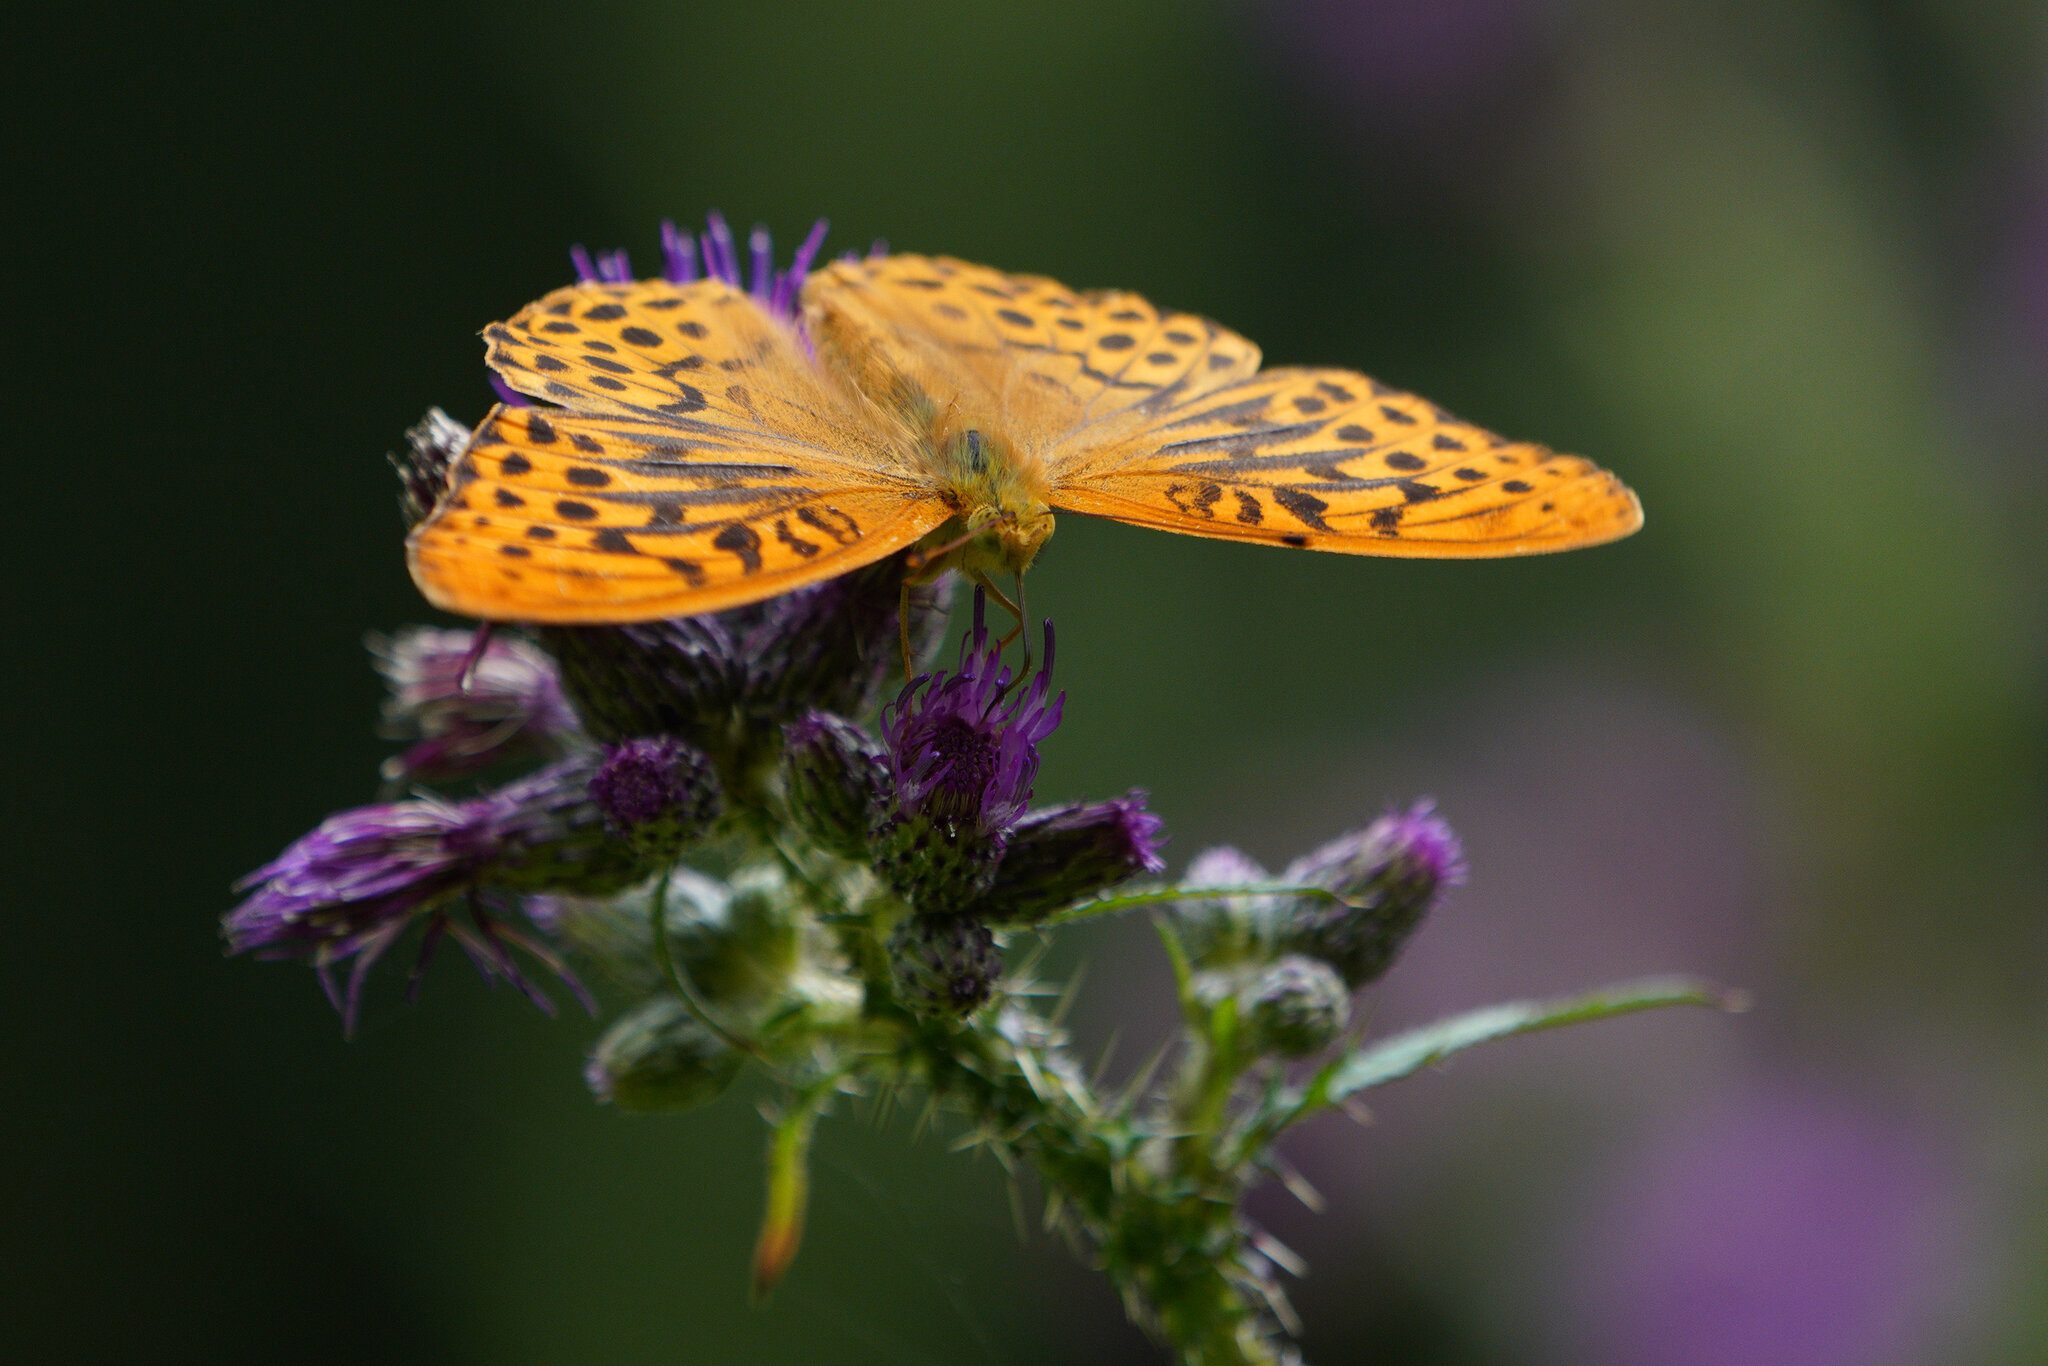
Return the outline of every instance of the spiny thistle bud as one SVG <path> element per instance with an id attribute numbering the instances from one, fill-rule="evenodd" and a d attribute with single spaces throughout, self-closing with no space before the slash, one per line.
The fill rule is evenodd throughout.
<path id="1" fill-rule="evenodd" d="M 460 803 L 423 799 L 358 808 L 334 815 L 239 884 L 251 894 L 222 921 L 229 952 L 310 961 L 352 1032 L 366 973 L 415 922 L 426 925 L 416 976 L 443 937 L 453 936 L 486 975 L 503 977 L 545 1010 L 553 1007 L 520 971 L 509 949 L 518 948 L 563 977 L 580 997 L 582 993 L 552 950 L 504 922 L 499 892 L 549 891 L 597 895 L 617 892 L 654 871 L 648 858 L 607 833 L 603 815 L 587 794 L 595 759 L 582 755 L 558 762 L 516 783 Z M 345 962 L 351 967 L 345 992 L 332 982 L 332 969 Z"/>
<path id="2" fill-rule="evenodd" d="M 1280 909 L 1279 899 L 1271 896 L 1196 897 L 1174 903 L 1173 916 L 1188 952 L 1198 965 L 1223 966 L 1252 955 L 1269 935 L 1271 922 Z M 1256 860 L 1233 846 L 1217 846 L 1197 854 L 1179 880 L 1179 885 L 1189 890 L 1254 886 L 1272 881 L 1271 875 Z"/>
<path id="3" fill-rule="evenodd" d="M 924 914 L 905 917 L 890 936 L 887 948 L 897 996 L 915 1014 L 936 1018 L 962 1018 L 991 999 L 1002 972 L 1001 956 L 989 928 L 965 916 Z"/>
<path id="4" fill-rule="evenodd" d="M 1244 1001 L 1245 1014 L 1257 1048 L 1290 1057 L 1304 1057 L 1324 1049 L 1340 1035 L 1349 1021 L 1349 995 L 1337 972 L 1325 962 L 1299 955 L 1287 955 L 1264 967 L 1250 982 Z"/>
<path id="5" fill-rule="evenodd" d="M 874 850 L 876 869 L 899 894 L 926 912 L 959 910 L 988 889 L 1009 831 L 1028 804 L 1038 764 L 1037 745 L 1058 726 L 1065 694 L 1049 699 L 1053 639 L 1047 624 L 1043 665 L 1033 677 L 1012 688 L 1011 674 L 985 627 L 983 595 L 976 593 L 974 630 L 963 643 L 958 668 L 914 679 L 882 713 L 889 778 L 889 813 L 878 830 Z"/>
<path id="6" fill-rule="evenodd" d="M 401 481 L 400 507 L 408 527 L 415 527 L 429 515 L 447 490 L 450 468 L 470 439 L 471 432 L 438 407 L 430 408 L 420 421 L 405 432 L 406 450 L 387 457 Z"/>
<path id="7" fill-rule="evenodd" d="M 1135 790 L 1123 798 L 1105 802 L 1069 804 L 1026 813 L 1011 830 L 990 890 L 972 910 L 975 916 L 997 926 L 1026 925 L 1139 874 L 1161 872 L 1165 866 L 1158 854 L 1164 824 L 1145 808 L 1145 793 Z"/>
<path id="8" fill-rule="evenodd" d="M 1443 890 L 1462 884 L 1466 871 L 1461 846 L 1456 836 L 1426 800 L 1405 812 L 1391 812 L 1363 830 L 1342 836 L 1296 861 L 1285 874 L 1286 882 L 1328 888 L 1344 902 L 1302 901 L 1287 909 L 1278 937 L 1285 948 L 1327 961 L 1353 989 L 1382 975 Z"/>
<path id="9" fill-rule="evenodd" d="M 903 667 L 901 628 L 907 621 L 914 669 L 921 669 L 944 640 L 954 581 L 950 574 L 902 593 L 906 567 L 900 555 L 760 605 L 751 626 L 741 627 L 747 609 L 729 615 L 746 669 L 745 704 L 750 713 L 767 719 L 788 716 L 810 708 L 851 716 L 868 715 Z M 807 534 L 830 537 L 831 528 Z"/>
<path id="10" fill-rule="evenodd" d="M 585 1080 L 595 1097 L 629 1113 L 658 1113 L 690 1110 L 718 1098 L 742 1068 L 744 1057 L 688 1013 L 680 1001 L 665 996 L 645 1002 L 618 1019 L 599 1040 L 585 1068 Z"/>
<path id="11" fill-rule="evenodd" d="M 590 795 L 613 830 L 648 855 L 671 858 L 710 829 L 720 810 L 719 786 L 709 760 L 700 752 L 675 738 L 637 738 L 606 747 L 603 760 L 590 780 Z"/>
<path id="12" fill-rule="evenodd" d="M 887 771 L 881 751 L 858 726 L 826 712 L 813 709 L 785 727 L 784 771 L 785 789 L 792 818 L 823 848 L 844 858 L 864 858 L 871 834 L 883 813 Z"/>
<path id="13" fill-rule="evenodd" d="M 742 686 L 744 669 L 732 634 L 717 616 L 699 616 L 622 626 L 544 628 L 537 637 L 559 666 L 562 683 L 586 729 L 594 738 L 609 741 L 659 734 L 679 735 L 706 749 L 721 744 Z"/>
<path id="14" fill-rule="evenodd" d="M 403 753 L 385 761 L 381 773 L 388 783 L 443 783 L 472 776 L 495 765 L 561 751 L 579 742 L 580 728 L 562 690 L 553 662 L 540 649 L 515 636 L 496 633 L 479 649 L 476 631 L 413 627 L 391 636 L 373 635 L 366 642 L 389 689 L 382 713 L 383 731 L 389 738 L 415 741 Z"/>

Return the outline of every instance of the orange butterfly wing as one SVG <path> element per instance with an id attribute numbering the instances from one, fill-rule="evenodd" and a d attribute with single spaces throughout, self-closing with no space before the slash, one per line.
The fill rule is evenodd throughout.
<path id="1" fill-rule="evenodd" d="M 711 611 L 752 602 L 857 568 L 913 543 L 950 513 L 901 453 L 910 447 L 887 417 L 802 355 L 794 336 L 741 292 L 713 279 L 683 286 L 656 280 L 624 284 L 584 284 L 556 291 L 486 333 L 489 365 L 517 389 L 560 406 L 493 408 L 452 470 L 448 494 L 407 542 L 412 575 L 430 601 L 452 612 L 489 619 L 566 623 L 626 622 Z"/>
<path id="2" fill-rule="evenodd" d="M 1055 507 L 1193 535 L 1347 553 L 1440 558 L 1500 557 L 1562 550 L 1619 539 L 1642 526 L 1640 502 L 1617 477 L 1586 459 L 1503 438 L 1455 418 L 1429 402 L 1350 371 L 1286 367 L 1259 373 L 1173 409 L 1138 430 L 1113 426 L 1080 434 L 1054 456 L 1050 500 Z"/>
<path id="3" fill-rule="evenodd" d="M 1258 348 L 1233 332 L 1194 315 L 1159 310 L 1138 295 L 1121 292 L 1078 292 L 1046 277 L 1010 274 L 951 258 L 899 255 L 834 263 L 812 277 L 803 293 L 813 336 L 872 393 L 884 394 L 900 375 L 941 405 L 961 396 L 1028 451 L 1043 449 L 1084 426 L 1135 413 L 1158 413 L 1255 372 L 1259 362 Z"/>
<path id="4" fill-rule="evenodd" d="M 861 381 L 878 389 L 899 372 L 941 403 L 959 392 L 980 396 L 985 414 L 1046 472 L 1053 507 L 1194 535 L 1350 553 L 1432 557 L 1494 557 L 1566 549 L 1624 537 L 1642 524 L 1640 503 L 1615 476 L 1580 458 L 1508 440 L 1457 419 L 1429 402 L 1353 372 L 1301 367 L 1259 371 L 1259 351 L 1242 337 L 1195 315 L 1165 311 L 1128 292 L 1078 292 L 1045 277 L 1009 274 L 949 258 L 894 256 L 835 265 L 815 276 L 805 292 L 814 334 L 871 373 Z"/>

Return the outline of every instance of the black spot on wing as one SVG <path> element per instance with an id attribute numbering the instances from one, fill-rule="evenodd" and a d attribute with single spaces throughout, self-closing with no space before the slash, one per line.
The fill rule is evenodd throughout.
<path id="1" fill-rule="evenodd" d="M 773 525 L 777 540 L 803 558 L 808 559 L 814 557 L 820 549 L 815 543 L 802 539 L 791 532 L 786 519 L 778 518 Z"/>
<path id="2" fill-rule="evenodd" d="M 1328 503 L 1308 492 L 1295 488 L 1282 486 L 1271 491 L 1276 503 L 1302 523 L 1314 530 L 1327 531 L 1331 529 L 1321 515 L 1328 507 Z"/>
<path id="3" fill-rule="evenodd" d="M 733 554 L 739 558 L 743 574 L 750 575 L 759 572 L 762 566 L 760 537 L 752 528 L 742 523 L 734 523 L 721 530 L 713 539 L 712 544 L 717 548 Z"/>

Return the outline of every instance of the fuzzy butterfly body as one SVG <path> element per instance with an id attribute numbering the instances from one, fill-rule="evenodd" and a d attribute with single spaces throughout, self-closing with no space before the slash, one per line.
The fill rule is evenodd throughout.
<path id="1" fill-rule="evenodd" d="M 539 402 L 493 408 L 456 464 L 446 496 L 408 543 L 413 577 L 435 605 L 478 618 L 559 623 L 620 623 L 719 610 L 781 594 L 923 544 L 930 568 L 954 563 L 974 577 L 1025 570 L 1051 531 L 1056 508 L 1200 536 L 1359 554 L 1477 558 L 1560 550 L 1617 539 L 1641 526 L 1640 504 L 1619 479 L 1586 460 L 1499 437 L 1354 371 L 1261 367 L 1257 347 L 1217 324 L 1122 292 L 1088 292 L 949 259 L 899 255 L 835 262 L 802 286 L 800 325 L 726 280 L 590 282 L 555 291 L 485 333 L 489 366 L 507 386 Z"/>

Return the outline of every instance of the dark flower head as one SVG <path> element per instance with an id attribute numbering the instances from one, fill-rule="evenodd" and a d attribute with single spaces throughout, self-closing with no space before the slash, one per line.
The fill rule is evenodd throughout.
<path id="1" fill-rule="evenodd" d="M 387 457 L 402 482 L 400 507 L 408 527 L 416 526 L 430 514 L 447 489 L 450 468 L 470 439 L 470 431 L 436 406 L 405 433 L 406 449 Z"/>
<path id="2" fill-rule="evenodd" d="M 907 625 L 913 667 L 923 667 L 940 647 L 946 631 L 955 582 L 951 573 L 904 591 L 905 564 L 898 555 L 808 588 L 720 615 L 736 639 L 745 670 L 745 705 L 754 716 L 782 718 L 812 707 L 851 717 L 866 717 L 902 674 L 901 629 Z"/>
<path id="3" fill-rule="evenodd" d="M 863 858 L 882 813 L 886 774 L 882 756 L 862 729 L 828 712 L 813 709 L 784 728 L 784 784 L 792 819 L 823 848 L 845 858 Z"/>
<path id="4" fill-rule="evenodd" d="M 483 643 L 474 631 L 414 627 L 390 637 L 372 635 L 367 642 L 388 689 L 382 717 L 385 735 L 416 742 L 383 764 L 382 777 L 395 784 L 434 783 L 469 777 L 498 763 L 560 751 L 576 743 L 581 728 L 564 695 L 555 666 L 545 653 L 519 637 L 495 632 Z"/>
<path id="5" fill-rule="evenodd" d="M 1051 622 L 1045 622 L 1043 660 L 1035 674 L 1016 685 L 986 627 L 984 597 L 976 593 L 973 632 L 963 641 L 958 668 L 915 678 L 882 713 L 894 809 L 900 815 L 915 814 L 987 836 L 999 836 L 1021 815 L 1030 799 L 1039 760 L 1037 746 L 1059 726 L 1065 693 L 1048 698 L 1054 655 Z"/>
<path id="6" fill-rule="evenodd" d="M 986 1003 L 994 993 L 1002 972 L 1001 954 L 988 927 L 966 916 L 917 914 L 903 919 L 888 940 L 889 963 L 898 998 L 915 1014 L 939 1019 L 964 1017 Z"/>
<path id="7" fill-rule="evenodd" d="M 1163 822 L 1145 808 L 1146 793 L 1137 791 L 1107 802 L 1076 803 L 1029 812 L 1011 829 L 989 893 L 973 909 L 973 914 L 996 925 L 1026 925 L 1140 874 L 1157 874 L 1165 865 L 1158 852 L 1163 840 Z"/>
<path id="8" fill-rule="evenodd" d="M 720 810 L 720 791 L 709 760 L 699 751 L 675 738 L 636 738 L 606 747 L 603 761 L 589 782 L 590 795 L 613 830 L 649 853 L 673 856 L 687 843 L 707 832 Z"/>
<path id="9" fill-rule="evenodd" d="M 652 865 L 606 832 L 602 816 L 586 795 L 593 768 L 588 759 L 569 759 L 489 794 L 461 802 L 422 799 L 364 807 L 336 814 L 238 885 L 250 895 L 222 921 L 229 952 L 309 960 L 352 1032 L 367 971 L 416 923 L 426 927 L 411 989 L 442 938 L 452 936 L 486 977 L 502 977 L 546 1011 L 553 1005 L 523 974 L 511 952 L 517 947 L 560 976 L 587 1006 L 588 998 L 553 951 L 503 921 L 498 893 L 523 891 L 616 892 L 647 875 Z M 334 983 L 334 969 L 350 966 L 345 989 Z"/>
<path id="10" fill-rule="evenodd" d="M 1275 928 L 1281 946 L 1328 962 L 1354 988 L 1382 975 L 1444 890 L 1464 882 L 1467 870 L 1459 840 L 1426 800 L 1407 810 L 1388 813 L 1363 830 L 1342 836 L 1292 863 L 1283 880 L 1293 884 L 1322 887 L 1342 898 L 1342 902 L 1301 901 L 1284 911 Z"/>

